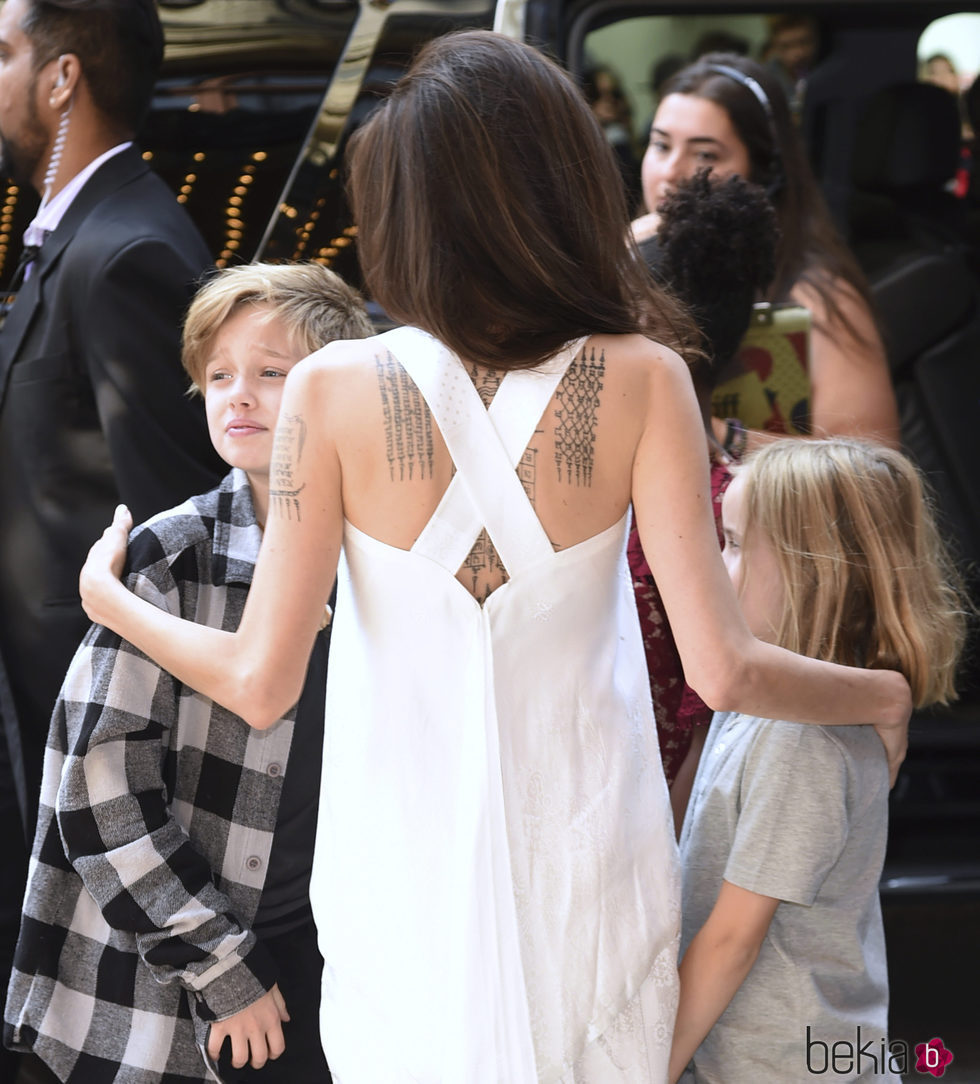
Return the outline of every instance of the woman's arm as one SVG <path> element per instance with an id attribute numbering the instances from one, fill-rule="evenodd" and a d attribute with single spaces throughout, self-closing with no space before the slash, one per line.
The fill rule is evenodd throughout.
<path id="1" fill-rule="evenodd" d="M 270 727 L 297 701 L 304 680 L 307 661 L 336 572 L 343 527 L 340 462 L 331 436 L 331 363 L 324 357 L 330 346 L 295 367 L 286 379 L 270 475 L 270 510 L 256 570 L 239 630 L 232 633 L 184 621 L 136 598 L 117 580 L 121 545 L 125 545 L 126 515 L 119 513 L 90 554 L 80 578 L 81 600 L 90 618 L 125 637 L 177 679 L 218 702 L 259 729 Z"/>
<path id="2" fill-rule="evenodd" d="M 835 301 L 850 327 L 831 314 L 817 290 L 802 282 L 793 290 L 793 301 L 811 310 L 813 321 L 810 336 L 811 417 L 813 431 L 816 436 L 846 435 L 872 438 L 895 448 L 899 447 L 899 424 L 896 401 L 883 345 L 867 305 L 847 284 L 837 281 L 834 285 Z"/>
<path id="3" fill-rule="evenodd" d="M 757 894 L 723 880 L 719 896 L 705 924 L 693 939 L 680 965 L 680 996 L 669 1063 L 668 1077 L 670 1084 L 675 1083 L 701 1043 L 727 1007 L 753 966 L 779 903 L 778 899 Z"/>
<path id="4" fill-rule="evenodd" d="M 711 508 L 711 493 L 702 425 L 690 378 L 681 360 L 667 350 L 652 348 L 645 426 L 635 455 L 632 492 L 636 521 L 643 550 L 660 589 L 689 685 L 714 709 L 742 711 L 763 717 L 822 724 L 872 723 L 899 736 L 888 756 L 895 772 L 900 762 L 912 703 L 907 681 L 897 672 L 864 670 L 809 659 L 755 639 L 747 627 L 719 551 Z"/>

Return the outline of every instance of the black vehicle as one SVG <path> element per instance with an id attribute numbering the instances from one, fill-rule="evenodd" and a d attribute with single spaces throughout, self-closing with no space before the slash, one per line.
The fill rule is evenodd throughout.
<path id="1" fill-rule="evenodd" d="M 772 4 L 749 0 L 510 0 L 449 0 L 157 0 L 167 36 L 165 71 L 141 139 L 145 152 L 200 226 L 218 265 L 250 259 L 316 259 L 358 284 L 357 231 L 343 195 L 343 151 L 352 132 L 397 80 L 421 42 L 455 28 L 501 26 L 546 49 L 579 77 L 596 60 L 612 60 L 633 98 L 637 151 L 650 110 L 649 74 L 656 62 L 708 30 L 757 39 L 766 13 L 798 11 L 814 18 L 820 46 L 800 118 L 813 163 L 837 218 L 872 282 L 901 411 L 905 446 L 929 475 L 977 600 L 980 559 L 980 487 L 973 474 L 980 455 L 980 207 L 950 195 L 951 182 L 966 160 L 959 130 L 932 123 L 916 102 L 894 88 L 915 84 L 921 36 L 940 17 L 966 13 L 980 18 L 980 0 L 815 0 Z M 908 758 L 892 797 L 890 842 L 882 888 L 890 928 L 903 931 L 926 906 L 952 926 L 939 950 L 933 926 L 911 955 L 894 959 L 893 1029 L 921 1025 L 945 1037 L 942 1013 L 967 997 L 965 960 L 980 966 L 976 933 L 958 963 L 935 964 L 941 954 L 961 945 L 955 926 L 980 923 L 980 659 L 975 640 L 961 677 L 962 699 L 955 708 L 914 717 Z M 36 203 L 9 185 L 0 217 L 0 285 L 8 280 Z M 957 1050 L 951 1025 L 947 1045 Z"/>

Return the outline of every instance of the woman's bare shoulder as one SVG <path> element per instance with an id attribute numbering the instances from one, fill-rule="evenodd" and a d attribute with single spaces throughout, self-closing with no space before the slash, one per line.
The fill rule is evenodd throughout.
<path id="1" fill-rule="evenodd" d="M 373 365 L 374 359 L 384 350 L 379 335 L 362 339 L 339 339 L 331 341 L 305 358 L 296 368 L 301 368 L 307 373 L 319 372 L 327 373 Z"/>
<path id="2" fill-rule="evenodd" d="M 681 356 L 673 349 L 640 334 L 613 335 L 598 334 L 591 337 L 588 344 L 597 350 L 604 359 L 607 374 L 613 379 L 650 385 L 662 379 L 672 379 L 680 375 L 688 379 L 688 366 Z"/>
<path id="3" fill-rule="evenodd" d="M 341 386 L 349 389 L 375 372 L 376 360 L 383 350 L 377 335 L 366 339 L 348 340 L 334 340 L 309 355 L 295 365 L 288 375 L 288 385 L 294 389 L 301 389 L 309 395 L 328 391 Z"/>
<path id="4" fill-rule="evenodd" d="M 885 366 L 885 351 L 874 316 L 868 304 L 855 287 L 845 279 L 838 276 L 827 276 L 824 282 L 824 293 L 813 283 L 802 281 L 796 284 L 791 294 L 792 300 L 810 310 L 812 317 L 811 348 L 811 363 L 817 370 L 828 356 L 832 364 L 854 365 L 871 364 L 878 370 Z M 812 369 L 812 376 L 816 379 L 818 374 Z"/>
<path id="5" fill-rule="evenodd" d="M 800 280 L 794 285 L 790 295 L 792 301 L 810 310 L 816 324 L 833 325 L 838 322 L 828 307 L 827 299 L 831 298 L 842 316 L 851 323 L 874 325 L 868 304 L 852 283 L 840 276 L 823 273 L 814 281 Z"/>

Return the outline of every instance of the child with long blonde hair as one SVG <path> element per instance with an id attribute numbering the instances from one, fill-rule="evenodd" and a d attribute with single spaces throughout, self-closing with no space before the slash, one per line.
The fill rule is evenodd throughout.
<path id="1" fill-rule="evenodd" d="M 888 770 L 882 747 L 871 727 L 819 727 L 718 712 L 712 721 L 681 835 L 683 894 L 681 993 L 670 1064 L 671 1084 L 689 1064 L 684 1080 L 738 1084 L 762 1080 L 803 1081 L 815 1073 L 837 1080 L 899 1080 L 900 1050 L 888 1047 L 886 958 L 878 889 L 887 836 Z M 960 597 L 917 471 L 904 455 L 868 441 L 838 439 L 776 442 L 759 451 L 738 469 L 723 501 L 724 557 L 754 635 L 811 657 L 870 668 L 899 669 L 909 681 L 916 707 L 951 701 L 965 626 Z"/>

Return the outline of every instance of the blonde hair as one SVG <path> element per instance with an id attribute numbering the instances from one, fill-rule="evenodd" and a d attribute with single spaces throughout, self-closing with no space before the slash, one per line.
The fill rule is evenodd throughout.
<path id="1" fill-rule="evenodd" d="M 192 382 L 191 392 L 199 392 L 214 336 L 235 310 L 249 304 L 270 306 L 270 317 L 281 320 L 289 334 L 305 353 L 311 353 L 333 340 L 366 338 L 374 334 L 362 298 L 335 273 L 320 265 L 311 262 L 278 264 L 258 263 L 225 268 L 208 280 L 197 293 L 188 310 L 183 329 L 182 362 Z"/>
<path id="2" fill-rule="evenodd" d="M 822 440 L 780 440 L 749 456 L 738 472 L 744 480 L 746 541 L 760 531 L 773 545 L 782 581 L 784 609 L 774 642 L 793 651 L 819 659 L 863 667 L 899 669 L 908 679 L 916 708 L 955 699 L 954 675 L 965 637 L 964 601 L 953 566 L 939 536 L 921 476 L 906 456 L 881 445 L 855 439 L 837 438 Z"/>

